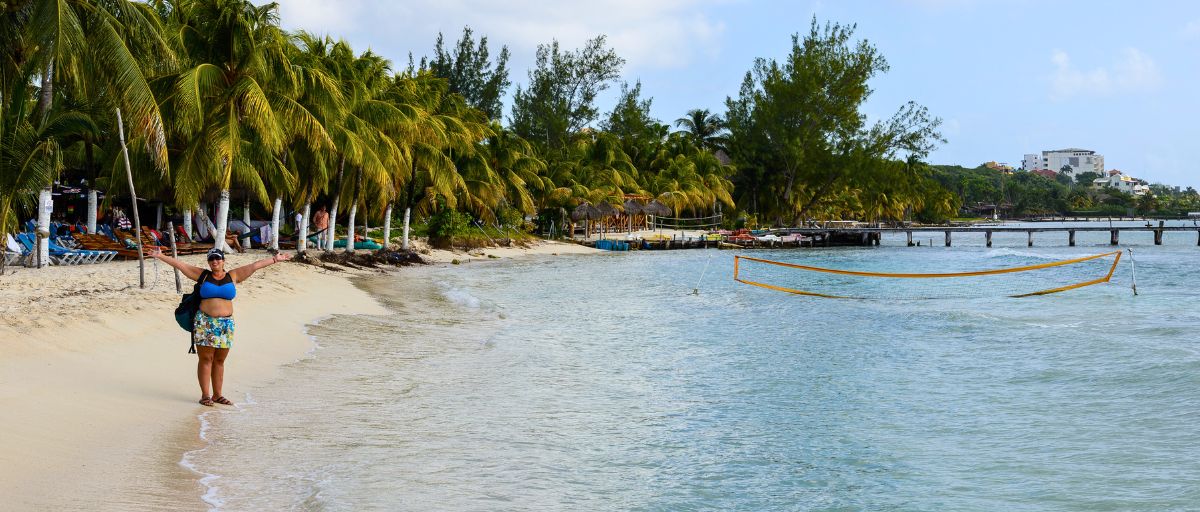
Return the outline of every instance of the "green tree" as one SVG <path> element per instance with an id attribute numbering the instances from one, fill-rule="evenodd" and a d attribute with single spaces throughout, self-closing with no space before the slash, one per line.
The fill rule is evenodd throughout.
<path id="1" fill-rule="evenodd" d="M 682 128 L 690 135 L 698 146 L 704 149 L 712 151 L 723 148 L 726 140 L 723 133 L 725 128 L 723 119 L 718 115 L 710 113 L 708 109 L 692 109 L 687 112 L 687 116 L 676 120 L 675 125 Z"/>
<path id="2" fill-rule="evenodd" d="M 1092 185 L 1095 179 L 1102 177 L 1100 174 L 1090 171 L 1087 171 L 1076 174 L 1075 179 L 1076 183 L 1088 186 Z"/>
<path id="3" fill-rule="evenodd" d="M 485 113 L 489 119 L 499 119 L 502 114 L 502 98 L 511 83 L 508 77 L 507 65 L 510 55 L 507 46 L 502 46 L 494 65 L 490 60 L 487 36 L 481 36 L 476 44 L 471 27 L 464 27 L 462 36 L 453 51 L 448 51 L 444 48 L 443 35 L 439 32 L 436 44 L 434 58 L 427 63 L 428 68 L 436 76 L 447 79 L 450 92 L 462 95 L 467 104 Z"/>
<path id="4" fill-rule="evenodd" d="M 870 187 L 886 187 L 879 192 L 889 193 L 888 187 L 902 184 L 882 179 L 890 174 L 885 162 L 910 156 L 925 157 L 942 138 L 936 130 L 941 121 L 930 116 L 925 108 L 910 102 L 890 118 L 869 127 L 860 109 L 871 93 L 868 80 L 889 68 L 886 61 L 868 41 L 853 42 L 854 27 L 835 24 L 819 25 L 814 17 L 807 36 L 793 35 L 791 52 L 783 62 L 758 58 L 744 79 L 738 98 L 728 98 L 726 120 L 730 133 L 729 146 L 738 169 L 751 173 L 754 188 L 754 206 L 783 224 L 814 216 L 824 217 L 837 214 L 843 198 Z M 925 186 L 909 187 L 905 190 L 927 190 Z"/>
<path id="5" fill-rule="evenodd" d="M 168 170 L 168 157 L 162 117 L 146 77 L 174 64 L 174 55 L 163 38 L 163 30 L 155 11 L 147 4 L 122 0 L 99 2 L 92 0 L 15 0 L 0 5 L 0 71 L 0 234 L 8 231 L 15 221 L 18 209 L 28 210 L 38 190 L 51 184 L 64 167 L 64 150 L 70 137 L 88 140 L 79 146 L 91 153 L 105 132 L 98 127 L 96 113 L 107 121 L 116 107 L 122 108 L 130 132 L 143 147 L 143 152 L 159 175 Z"/>
<path id="6" fill-rule="evenodd" d="M 513 101 L 511 127 L 518 135 L 538 146 L 543 152 L 561 150 L 569 145 L 573 135 L 598 118 L 599 112 L 595 104 L 596 96 L 617 79 L 624 62 L 614 51 L 606 47 L 606 37 L 602 35 L 588 41 L 583 48 L 573 51 L 562 51 L 557 41 L 538 47 L 534 70 L 529 70 L 529 82 L 525 87 L 517 86 Z"/>

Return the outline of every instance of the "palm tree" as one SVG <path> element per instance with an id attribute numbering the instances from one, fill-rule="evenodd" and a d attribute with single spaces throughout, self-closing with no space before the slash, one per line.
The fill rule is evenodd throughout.
<path id="1" fill-rule="evenodd" d="M 171 2 L 169 18 L 184 66 L 153 81 L 164 97 L 164 108 L 172 121 L 170 129 L 177 144 L 174 183 L 177 205 L 189 209 L 195 206 L 206 189 L 213 187 L 220 189 L 214 240 L 221 245 L 227 226 L 229 189 L 235 182 L 266 206 L 269 202 L 268 182 L 294 181 L 282 159 L 288 142 L 300 139 L 320 144 L 329 139 L 324 127 L 310 111 L 295 100 L 302 76 L 289 59 L 288 41 L 278 25 L 277 4 L 256 5 L 244 0 L 178 0 Z"/>
<path id="2" fill-rule="evenodd" d="M 146 60 L 137 56 L 156 53 L 158 65 L 169 66 L 174 57 L 161 37 L 161 27 L 150 5 L 123 0 L 100 2 L 89 0 L 18 0 L 5 3 L 0 18 L 0 74 L 0 161 L 0 233 L 7 232 L 16 216 L 16 207 L 28 207 L 36 190 L 49 185 L 63 167 L 62 150 L 68 134 L 99 134 L 96 121 L 70 107 L 60 108 L 58 99 L 103 98 L 106 111 L 119 106 L 127 114 L 132 130 L 146 146 L 146 153 L 160 173 L 168 168 L 162 117 L 147 82 Z"/>
<path id="3" fill-rule="evenodd" d="M 692 109 L 687 112 L 687 116 L 676 120 L 675 125 L 682 128 L 691 136 L 697 146 L 710 151 L 724 148 L 726 138 L 723 133 L 725 129 L 724 122 L 719 115 L 710 113 L 709 109 Z"/>

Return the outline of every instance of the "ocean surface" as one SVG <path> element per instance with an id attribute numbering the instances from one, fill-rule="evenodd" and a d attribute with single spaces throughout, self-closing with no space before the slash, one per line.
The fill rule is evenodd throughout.
<path id="1" fill-rule="evenodd" d="M 758 276 L 791 286 L 821 286 L 869 299 L 825 299 L 794 295 L 733 282 L 733 254 L 821 267 L 898 272 L 947 272 L 1029 265 L 1109 252 L 1108 233 L 1079 233 L 1077 247 L 1067 247 L 1065 233 L 1038 234 L 1031 249 L 1024 234 L 996 234 L 993 249 L 984 248 L 982 235 L 956 234 L 953 246 L 905 247 L 903 235 L 885 237 L 880 247 L 730 252 L 713 250 L 614 253 L 466 263 L 459 266 L 411 268 L 361 283 L 395 312 L 386 316 L 336 316 L 312 326 L 313 356 L 285 367 L 276 381 L 244 398 L 239 408 L 203 414 L 204 448 L 184 457 L 207 492 L 198 497 L 214 510 L 680 511 L 695 510 L 1111 511 L 1200 509 L 1200 257 L 1196 233 L 1166 233 L 1164 246 L 1154 246 L 1151 233 L 1123 233 L 1125 253 L 1110 282 L 1040 297 L 1008 298 L 1011 288 L 1040 286 L 1024 276 L 993 276 L 964 287 L 953 279 L 912 292 L 894 279 L 804 280 L 807 273 L 774 267 Z M 1043 272 L 1047 283 L 1076 283 L 1109 266 Z"/>

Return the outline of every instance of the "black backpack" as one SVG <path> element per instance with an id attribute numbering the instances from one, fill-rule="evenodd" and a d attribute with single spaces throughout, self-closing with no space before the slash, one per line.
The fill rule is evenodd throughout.
<path id="1" fill-rule="evenodd" d="M 201 301 L 200 294 L 200 287 L 210 274 L 210 270 L 203 270 L 196 283 L 192 292 L 182 296 L 181 300 L 174 313 L 178 325 L 184 330 L 194 334 L 194 319 L 199 307 Z M 195 353 L 193 335 L 188 353 Z"/>

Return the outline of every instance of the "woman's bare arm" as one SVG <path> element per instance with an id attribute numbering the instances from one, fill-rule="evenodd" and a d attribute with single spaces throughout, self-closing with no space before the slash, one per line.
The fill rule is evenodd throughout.
<path id="1" fill-rule="evenodd" d="M 230 273 L 236 283 L 240 283 L 250 277 L 256 271 L 278 262 L 285 261 L 291 259 L 290 253 L 279 253 L 271 258 L 264 259 L 233 269 Z"/>
<path id="2" fill-rule="evenodd" d="M 198 280 L 204 269 L 183 262 L 175 258 L 166 255 L 162 253 L 161 249 L 155 247 L 149 254 L 150 257 L 155 258 L 181 271 L 185 276 L 194 281 Z"/>

